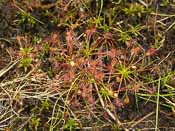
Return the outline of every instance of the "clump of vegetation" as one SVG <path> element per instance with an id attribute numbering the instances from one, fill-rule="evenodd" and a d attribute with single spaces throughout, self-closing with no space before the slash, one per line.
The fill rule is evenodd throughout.
<path id="1" fill-rule="evenodd" d="M 0 72 L 1 81 L 0 85 L 1 89 L 0 112 L 1 112 L 0 123 L 0 129 L 5 130 L 83 130 L 98 130 L 105 129 L 112 130 L 153 129 L 157 130 L 165 127 L 169 129 L 174 128 L 175 95 L 174 82 L 174 47 L 173 43 L 174 25 L 173 19 L 174 15 L 167 11 L 167 9 L 172 11 L 175 3 L 168 1 L 157 2 L 121 0 L 116 1 L 112 0 L 106 1 L 107 0 L 90 1 L 86 0 L 68 1 L 64 0 L 60 1 L 43 1 L 27 0 L 22 2 L 17 1 L 1 2 L 3 7 L 7 10 L 7 17 L 9 32 L 5 29 L 0 40 L 7 43 L 6 49 L 1 52 L 3 60 L 7 56 L 11 61 L 9 65 L 6 60 L 6 65 Z"/>

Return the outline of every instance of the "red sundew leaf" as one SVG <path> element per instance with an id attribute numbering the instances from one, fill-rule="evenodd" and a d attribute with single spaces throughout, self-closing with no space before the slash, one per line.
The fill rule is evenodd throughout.
<path id="1" fill-rule="evenodd" d="M 107 44 L 108 44 L 109 47 L 113 47 L 115 43 L 112 35 L 110 32 L 105 32 L 103 35 L 98 37 L 94 43 L 94 47 L 96 48 L 98 46 L 102 47 L 102 45 Z"/>
<path id="2" fill-rule="evenodd" d="M 88 94 L 86 93 L 89 93 L 88 89 L 89 91 L 88 86 L 85 86 L 81 88 L 81 96 L 84 98 L 86 98 Z"/>
<path id="3" fill-rule="evenodd" d="M 92 107 L 96 104 L 95 103 L 92 92 L 92 87 L 93 89 L 92 84 L 90 84 L 87 86 L 82 88 L 82 92 L 81 95 L 85 101 L 87 101 L 90 107 Z"/>
<path id="4" fill-rule="evenodd" d="M 102 112 L 102 116 L 107 120 L 110 118 L 107 112 L 105 111 L 106 112 Z"/>
<path id="5" fill-rule="evenodd" d="M 83 96 L 82 95 L 82 94 L 87 87 L 88 89 L 89 84 L 88 84 L 84 82 L 83 82 L 79 84 L 79 95 Z"/>
<path id="6" fill-rule="evenodd" d="M 134 47 L 136 48 L 132 48 L 131 51 L 131 55 L 137 55 L 140 51 L 140 47 Z"/>
<path id="7" fill-rule="evenodd" d="M 105 32 L 103 35 L 104 39 L 107 40 L 112 40 L 113 38 L 112 34 L 109 32 Z"/>
<path id="8" fill-rule="evenodd" d="M 108 51 L 108 55 L 112 58 L 114 58 L 116 56 L 116 52 L 115 49 L 110 49 L 112 50 Z"/>
<path id="9" fill-rule="evenodd" d="M 66 39 L 67 45 L 67 49 L 70 55 L 71 53 L 72 55 L 73 45 L 73 41 L 74 33 L 72 29 L 68 29 L 66 33 Z"/>
<path id="10" fill-rule="evenodd" d="M 88 42 L 90 42 L 90 40 L 92 37 L 92 35 L 96 32 L 96 28 L 97 27 L 93 26 L 91 27 L 85 30 L 87 31 L 85 31 L 86 37 Z"/>
<path id="11" fill-rule="evenodd" d="M 156 50 L 155 48 L 149 48 L 146 53 L 146 56 L 150 56 L 154 54 L 155 54 Z"/>
<path id="12" fill-rule="evenodd" d="M 114 66 L 116 65 L 117 61 L 113 59 L 107 66 L 107 68 L 111 74 L 112 73 L 114 72 Z"/>
<path id="13" fill-rule="evenodd" d="M 101 48 L 99 48 L 97 53 L 93 53 L 96 54 L 98 57 L 98 59 L 103 59 L 104 55 L 106 55 L 106 52 L 103 52 Z"/>
<path id="14" fill-rule="evenodd" d="M 77 58 L 76 61 L 77 65 L 79 68 L 83 68 L 85 64 L 86 66 L 87 63 L 86 58 L 85 60 L 82 56 L 81 58 Z"/>
<path id="15" fill-rule="evenodd" d="M 140 90 L 141 84 L 139 83 L 131 86 L 133 87 L 129 90 L 132 92 L 138 92 Z"/>
<path id="16" fill-rule="evenodd" d="M 156 89 L 154 89 L 149 87 L 145 89 L 147 90 L 146 91 L 150 94 L 155 94 L 156 93 Z"/>
<path id="17" fill-rule="evenodd" d="M 98 46 L 103 44 L 105 39 L 99 36 L 95 41 L 94 44 L 93 48 L 94 46 L 94 48 L 98 47 Z"/>
<path id="18" fill-rule="evenodd" d="M 70 71 L 66 73 L 62 76 L 62 80 L 67 83 L 71 83 L 72 81 L 75 77 L 75 73 L 71 70 Z"/>
<path id="19" fill-rule="evenodd" d="M 95 79 L 98 81 L 102 81 L 104 77 L 104 73 L 99 71 L 98 72 L 96 71 L 94 75 Z"/>
<path id="20" fill-rule="evenodd" d="M 116 56 L 120 56 L 122 53 L 122 51 L 120 49 L 116 51 Z"/>
<path id="21" fill-rule="evenodd" d="M 130 39 L 130 40 L 126 42 L 127 47 L 131 47 L 138 41 L 135 39 Z"/>
<path id="22" fill-rule="evenodd" d="M 88 66 L 88 70 L 92 73 L 96 71 L 97 65 L 97 61 L 94 61 L 90 60 Z"/>
<path id="23" fill-rule="evenodd" d="M 63 80 L 63 81 L 67 82 L 70 82 L 70 77 L 69 73 L 67 73 L 62 76 Z"/>
<path id="24" fill-rule="evenodd" d="M 51 34 L 51 37 L 49 41 L 53 44 L 51 45 L 58 45 L 56 46 L 61 47 L 61 44 L 58 34 L 55 32 Z"/>

